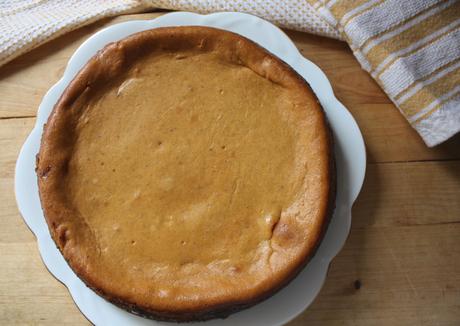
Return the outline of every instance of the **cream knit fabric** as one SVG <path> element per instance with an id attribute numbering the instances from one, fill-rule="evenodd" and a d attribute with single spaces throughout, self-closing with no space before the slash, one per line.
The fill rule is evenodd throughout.
<path id="1" fill-rule="evenodd" d="M 0 66 L 20 55 L 48 41 L 75 29 L 105 17 L 117 15 L 118 14 L 139 11 L 143 9 L 143 5 L 137 1 L 133 0 L 106 0 L 102 1 L 74 0 L 66 0 L 62 1 L 56 0 L 2 0 L 0 3 Z"/>
<path id="2" fill-rule="evenodd" d="M 219 11 L 237 11 L 253 14 L 271 21 L 283 27 L 310 32 L 320 35 L 336 38 L 340 38 L 339 32 L 324 21 L 306 1 L 284 1 L 280 0 L 262 1 L 238 1 L 180 0 L 58 0 L 0 0 L 0 66 L 20 55 L 50 40 L 77 28 L 103 18 L 122 14 L 145 11 L 151 9 L 158 8 L 207 13 Z"/>
<path id="3" fill-rule="evenodd" d="M 381 86 L 411 124 L 420 134 L 428 146 L 435 146 L 460 131 L 460 0 L 454 0 L 256 0 L 252 1 L 234 0 L 106 0 L 0 0 L 0 66 L 5 63 L 51 39 L 84 25 L 105 17 L 157 8 L 199 12 L 234 11 L 250 13 L 268 20 L 282 27 L 309 32 L 333 38 L 346 40 L 364 69 L 368 71 Z"/>

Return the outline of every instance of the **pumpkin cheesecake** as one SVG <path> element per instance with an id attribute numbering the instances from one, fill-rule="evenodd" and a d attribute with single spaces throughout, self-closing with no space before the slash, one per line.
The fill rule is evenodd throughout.
<path id="1" fill-rule="evenodd" d="M 90 59 L 69 85 L 55 106 L 45 127 L 37 160 L 37 176 L 42 207 L 53 239 L 74 272 L 91 288 L 106 299 L 134 313 L 159 320 L 189 321 L 223 317 L 259 302 L 268 297 L 292 280 L 313 255 L 327 226 L 335 201 L 335 174 L 331 136 L 323 110 L 307 83 L 285 63 L 248 39 L 226 31 L 204 27 L 171 27 L 144 31 L 107 46 Z"/>

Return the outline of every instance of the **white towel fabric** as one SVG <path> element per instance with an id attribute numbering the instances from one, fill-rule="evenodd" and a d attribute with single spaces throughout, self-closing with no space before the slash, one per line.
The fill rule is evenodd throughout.
<path id="1" fill-rule="evenodd" d="M 311 5 L 303 1 L 285 1 L 279 0 L 250 2 L 250 1 L 238 1 L 178 0 L 75 0 L 1 0 L 0 5 L 0 66 L 20 55 L 52 39 L 78 28 L 103 18 L 127 13 L 142 12 L 156 8 L 207 13 L 221 11 L 234 11 L 250 13 L 273 22 L 279 26 L 330 37 L 340 39 L 340 33 L 321 18 L 315 11 Z"/>
<path id="2" fill-rule="evenodd" d="M 428 146 L 437 145 L 460 131 L 460 0 L 361 0 L 357 1 L 341 0 L 262 0 L 251 1 L 237 0 L 231 1 L 217 0 L 4 0 L 0 2 L 0 66 L 20 55 L 48 41 L 72 30 L 102 18 L 122 14 L 146 11 L 157 8 L 207 13 L 219 11 L 234 11 L 250 13 L 268 20 L 282 27 L 298 30 L 347 41 L 363 68 L 370 73 L 422 137 Z"/>

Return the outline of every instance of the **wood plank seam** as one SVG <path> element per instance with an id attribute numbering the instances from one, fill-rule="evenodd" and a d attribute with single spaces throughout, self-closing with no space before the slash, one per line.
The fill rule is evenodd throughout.
<path id="1" fill-rule="evenodd" d="M 392 164 L 411 163 L 418 163 L 437 162 L 455 162 L 460 161 L 460 159 L 454 158 L 438 158 L 436 159 L 416 160 L 395 160 L 391 161 L 371 162 L 367 162 L 367 165 L 388 164 Z"/>
<path id="2" fill-rule="evenodd" d="M 26 115 L 22 116 L 12 116 L 4 117 L 0 117 L 0 120 L 4 120 L 21 119 L 32 118 L 36 118 L 36 115 Z"/>

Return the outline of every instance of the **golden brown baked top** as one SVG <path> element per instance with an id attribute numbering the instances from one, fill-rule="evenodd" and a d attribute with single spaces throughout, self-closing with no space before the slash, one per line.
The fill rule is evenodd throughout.
<path id="1" fill-rule="evenodd" d="M 209 311 L 215 308 L 254 301 L 277 289 L 296 273 L 312 253 L 324 228 L 331 203 L 331 154 L 327 128 L 323 112 L 312 92 L 301 78 L 283 63 L 253 43 L 234 34 L 204 27 L 159 28 L 140 33 L 108 46 L 91 59 L 70 85 L 56 106 L 45 129 L 37 167 L 42 206 L 53 237 L 69 264 L 86 283 L 114 301 L 120 301 L 157 312 Z"/>

